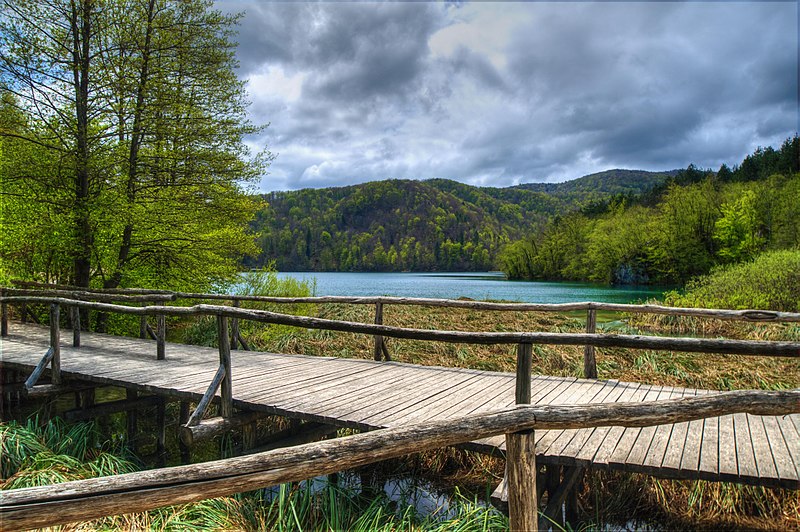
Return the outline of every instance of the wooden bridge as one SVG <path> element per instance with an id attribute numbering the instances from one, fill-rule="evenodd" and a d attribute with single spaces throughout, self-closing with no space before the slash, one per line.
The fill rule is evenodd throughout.
<path id="1" fill-rule="evenodd" d="M 407 329 L 382 326 L 380 317 L 383 303 L 416 304 L 420 301 L 385 298 L 343 298 L 350 302 L 377 304 L 376 324 L 356 324 L 213 305 L 132 307 L 92 301 L 59 298 L 63 293 L 7 295 L 3 299 L 2 367 L 31 374 L 27 386 L 30 392 L 52 393 L 73 383 L 120 386 L 130 390 L 199 404 L 181 434 L 186 442 L 248 423 L 257 414 L 276 414 L 317 424 L 373 431 L 476 418 L 524 404 L 559 410 L 558 405 L 581 406 L 588 412 L 600 405 L 607 416 L 632 406 L 679 404 L 669 399 L 696 398 L 693 404 L 726 399 L 728 393 L 606 380 L 530 375 L 532 343 L 586 345 L 586 371 L 595 375 L 593 346 L 614 345 L 693 351 L 800 357 L 800 343 L 602 335 L 594 333 L 593 312 L 606 304 L 582 304 L 589 312 L 588 333 L 472 333 Z M 800 490 L 800 400 L 796 392 L 757 392 L 770 400 L 714 411 L 725 415 L 704 415 L 663 423 L 644 426 L 626 419 L 616 423 L 557 425 L 532 433 L 536 461 L 556 480 L 548 483 L 548 510 L 551 514 L 562 505 L 584 467 L 605 468 L 671 478 L 715 480 Z M 161 325 L 156 350 L 151 340 L 118 337 L 75 330 L 72 346 L 60 340 L 59 308 L 63 306 L 143 315 L 217 315 L 220 349 L 165 343 Z M 231 350 L 229 340 L 238 341 L 238 318 L 371 334 L 376 337 L 375 360 L 346 359 Z M 383 336 L 476 343 L 518 343 L 517 374 L 415 365 L 381 360 Z M 6 304 L 41 303 L 51 304 L 51 327 L 17 323 L 6 325 Z M 697 309 L 671 309 L 731 319 L 800 321 L 800 315 L 754 311 L 709 311 Z M 507 429 L 492 436 L 461 441 L 466 447 L 485 452 L 506 452 Z M 221 418 L 202 420 L 205 408 L 212 399 L 221 402 Z M 491 305 L 497 310 L 513 310 L 501 304 L 453 301 L 438 303 L 444 306 Z M 52 385 L 35 384 L 49 363 Z M 524 310 L 564 306 L 516 305 Z M 107 301 L 146 296 L 108 295 Z M 542 479 L 535 495 L 542 496 Z"/>

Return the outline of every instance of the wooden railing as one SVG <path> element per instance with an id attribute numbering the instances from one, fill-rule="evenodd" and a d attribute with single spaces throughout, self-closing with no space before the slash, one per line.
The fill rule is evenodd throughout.
<path id="1" fill-rule="evenodd" d="M 605 426 L 639 427 L 681 422 L 736 413 L 759 415 L 782 415 L 800 412 L 800 390 L 771 392 L 757 391 L 734 391 L 699 397 L 640 403 L 597 404 L 576 406 L 524 406 L 456 419 L 389 428 L 310 444 L 210 462 L 39 487 L 4 491 L 0 504 L 0 523 L 9 531 L 56 525 L 204 500 L 282 483 L 298 481 L 408 454 L 467 442 L 506 433 L 510 530 L 538 530 L 538 516 L 534 430 L 571 429 Z"/>
<path id="2" fill-rule="evenodd" d="M 170 306 L 154 306 L 134 307 L 101 302 L 49 297 L 12 295 L 0 297 L 1 304 L 47 304 L 51 306 L 51 316 L 58 316 L 58 307 L 63 306 L 113 313 L 144 316 L 156 315 L 162 323 L 166 316 L 216 316 L 220 363 L 217 371 L 197 408 L 182 429 L 182 437 L 187 444 L 206 438 L 244 423 L 247 416 L 239 418 L 233 415 L 231 383 L 231 349 L 228 318 L 307 328 L 365 334 L 380 337 L 474 344 L 517 344 L 517 403 L 529 403 L 532 345 L 566 345 L 682 351 L 686 352 L 768 356 L 800 357 L 800 342 L 765 341 L 623 335 L 590 333 L 514 332 L 476 332 L 417 329 L 292 315 L 245 308 L 202 304 L 188 307 Z M 50 364 L 54 384 L 60 381 L 60 350 L 57 346 L 60 333 L 59 319 L 51 319 L 51 346 L 27 382 L 26 387 L 30 393 L 36 393 L 35 384 L 45 367 Z M 200 422 L 218 390 L 221 395 L 221 417 Z M 165 359 L 163 339 L 157 347 L 157 360 Z M 800 315 L 781 313 L 781 318 L 788 321 L 800 320 Z"/>
<path id="3" fill-rule="evenodd" d="M 593 302 L 562 303 L 558 304 L 485 302 L 481 301 L 379 296 L 367 297 L 337 296 L 305 297 L 286 297 L 247 295 L 194 293 L 144 289 L 87 289 L 64 285 L 53 285 L 33 282 L 13 281 L 23 289 L 8 288 L 0 289 L 7 296 L 32 296 L 59 297 L 102 302 L 139 302 L 152 303 L 182 300 L 228 301 L 238 308 L 244 301 L 279 304 L 335 304 L 370 305 L 375 307 L 374 325 L 383 325 L 384 305 L 402 305 L 469 309 L 482 311 L 539 312 L 563 312 L 586 311 L 586 334 L 596 334 L 596 311 L 606 311 L 626 313 L 640 313 L 754 322 L 800 322 L 800 313 L 795 313 L 759 310 L 737 310 L 672 307 L 647 304 L 624 304 Z M 159 357 L 163 358 L 166 324 L 162 315 L 156 315 L 158 332 L 154 333 L 143 316 L 140 320 L 140 337 L 146 338 L 146 329 L 157 342 Z M 586 343 L 584 347 L 584 378 L 598 378 L 595 345 Z M 230 325 L 230 335 L 231 349 L 235 350 L 239 346 L 249 350 L 247 342 L 240 336 L 238 316 L 233 316 Z M 373 356 L 375 360 L 390 360 L 390 354 L 382 335 L 374 334 Z M 73 309 L 73 331 L 75 346 L 79 341 L 80 328 L 75 327 L 77 312 Z"/>
<path id="4" fill-rule="evenodd" d="M 462 443 L 498 434 L 506 434 L 507 477 L 512 530 L 536 529 L 537 523 L 534 429 L 579 428 L 609 425 L 646 426 L 742 412 L 764 415 L 800 413 L 800 392 L 726 392 L 698 398 L 632 404 L 526 407 L 531 399 L 532 344 L 637 348 L 748 355 L 800 357 L 800 342 L 758 341 L 586 333 L 438 331 L 324 319 L 228 306 L 201 304 L 187 307 L 156 305 L 134 307 L 93 300 L 98 294 L 83 292 L 84 299 L 49 297 L 39 291 L 34 295 L 8 289 L 0 298 L 3 310 L 3 334 L 8 334 L 7 305 L 41 304 L 50 306 L 50 347 L 25 385 L 32 392 L 45 367 L 50 365 L 53 387 L 61 383 L 59 308 L 66 307 L 141 316 L 216 316 L 220 363 L 214 379 L 184 428 L 190 439 L 208 436 L 238 425 L 233 410 L 228 318 L 309 328 L 367 334 L 372 336 L 476 344 L 517 344 L 516 393 L 517 408 L 455 420 L 388 429 L 336 440 L 216 462 L 57 485 L 4 492 L 0 508 L 3 528 L 12 530 L 56 524 L 204 499 L 278 483 L 303 479 L 417 451 Z M 236 295 L 234 299 L 294 303 L 329 302 L 363 304 L 414 304 L 494 310 L 614 310 L 696 315 L 726 319 L 800 322 L 800 314 L 696 309 L 671 309 L 664 307 L 587 303 L 561 305 L 512 304 L 397 298 L 266 298 Z M 156 294 L 103 294 L 104 300 L 156 296 L 167 302 L 188 295 L 164 292 Z M 201 421 L 204 411 L 221 387 L 221 418 Z M 189 294 L 200 298 L 232 300 L 231 296 Z M 157 349 L 157 360 L 164 357 L 163 349 Z M 140 299 L 122 299 L 134 303 Z"/>

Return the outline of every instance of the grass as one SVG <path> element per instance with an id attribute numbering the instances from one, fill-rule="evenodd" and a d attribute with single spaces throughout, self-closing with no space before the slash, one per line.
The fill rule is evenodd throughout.
<path id="1" fill-rule="evenodd" d="M 72 530 L 231 530 L 318 531 L 341 530 L 361 531 L 400 530 L 483 531 L 508 529 L 507 518 L 499 512 L 456 490 L 442 505 L 431 512 L 418 512 L 411 494 L 401 494 L 399 500 L 392 501 L 383 490 L 365 497 L 357 488 L 330 483 L 305 482 L 298 484 L 285 484 L 278 487 L 145 512 L 106 518 L 63 527 Z M 100 443 L 98 427 L 92 423 L 69 425 L 58 419 L 40 425 L 36 418 L 23 424 L 14 422 L 0 424 L 0 444 L 2 448 L 0 490 L 36 486 L 134 471 L 138 469 L 133 461 L 120 457 L 121 449 L 112 454 L 109 443 Z"/>

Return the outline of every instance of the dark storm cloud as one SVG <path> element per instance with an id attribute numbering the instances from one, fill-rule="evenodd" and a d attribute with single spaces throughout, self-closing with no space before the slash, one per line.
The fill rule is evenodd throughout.
<path id="1" fill-rule="evenodd" d="M 229 11 L 245 10 L 239 37 L 240 75 L 249 83 L 254 121 L 272 123 L 263 136 L 250 140 L 255 149 L 266 145 L 279 154 L 262 188 L 277 189 L 340 185 L 377 179 L 444 177 L 477 184 L 500 186 L 535 180 L 561 180 L 614 167 L 669 169 L 694 164 L 715 167 L 724 162 L 733 165 L 756 146 L 778 143 L 795 132 L 797 111 L 797 5 L 793 3 L 480 3 L 476 4 L 388 3 L 276 3 L 223 1 L 218 5 Z"/>

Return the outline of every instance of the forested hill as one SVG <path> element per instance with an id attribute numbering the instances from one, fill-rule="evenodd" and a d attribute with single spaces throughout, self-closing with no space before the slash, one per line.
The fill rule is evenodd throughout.
<path id="1" fill-rule="evenodd" d="M 343 187 L 271 193 L 263 197 L 269 205 L 259 212 L 252 226 L 259 234 L 260 255 L 245 262 L 246 267 L 259 267 L 273 261 L 280 271 L 483 271 L 496 268 L 498 252 L 507 244 L 542 228 L 553 215 L 568 213 L 622 194 L 639 194 L 663 183 L 673 172 L 658 173 L 624 170 L 612 170 L 559 184 L 531 184 L 505 188 L 475 187 L 448 180 L 388 180 Z"/>

